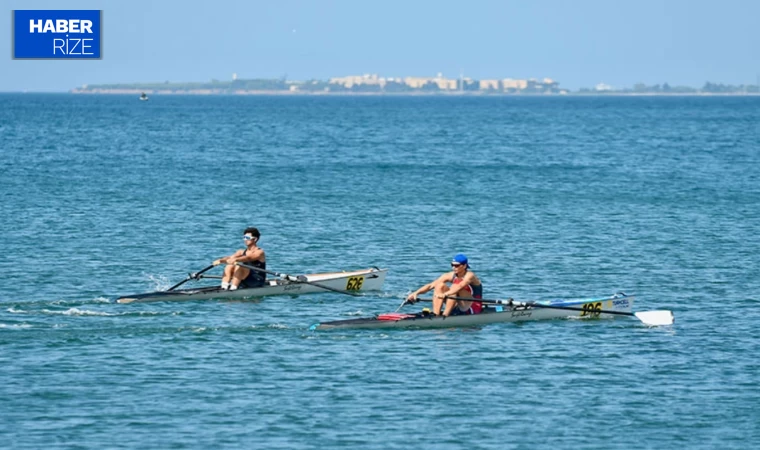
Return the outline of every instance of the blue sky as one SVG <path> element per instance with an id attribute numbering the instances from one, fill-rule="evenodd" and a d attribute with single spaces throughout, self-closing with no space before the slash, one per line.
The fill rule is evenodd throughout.
<path id="1" fill-rule="evenodd" d="M 638 82 L 700 87 L 707 81 L 737 84 L 755 84 L 760 70 L 760 0 L 691 1 L 679 0 L 567 0 L 370 1 L 324 0 L 216 1 L 65 1 L 5 0 L 6 20 L 0 20 L 0 33 L 6 56 L 0 59 L 0 91 L 65 91 L 84 84 L 120 82 L 228 80 L 236 72 L 239 78 L 268 78 L 285 76 L 293 80 L 371 73 L 387 76 L 432 76 L 439 73 L 456 78 L 461 71 L 472 78 L 553 78 L 572 90 L 603 82 L 616 87 L 629 87 Z M 11 59 L 11 13 L 12 9 L 103 9 L 104 59 L 97 61 L 32 61 Z"/>

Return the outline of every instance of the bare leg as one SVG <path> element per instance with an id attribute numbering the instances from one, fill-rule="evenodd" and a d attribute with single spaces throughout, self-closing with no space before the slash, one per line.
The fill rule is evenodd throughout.
<path id="1" fill-rule="evenodd" d="M 222 283 L 229 283 L 232 279 L 235 266 L 233 265 L 226 265 L 224 269 L 224 274 L 222 279 Z"/>
<path id="2" fill-rule="evenodd" d="M 237 288 L 243 280 L 247 278 L 250 272 L 250 269 L 238 266 L 232 266 L 233 270 L 233 274 L 231 283 L 231 287 Z"/>
<path id="3" fill-rule="evenodd" d="M 434 289 L 433 308 L 433 312 L 436 316 L 441 314 L 441 308 L 444 300 L 436 296 L 440 295 L 438 294 L 443 295 L 447 291 L 448 287 L 445 283 L 438 283 Z"/>
<path id="4" fill-rule="evenodd" d="M 452 312 L 455 307 L 459 307 L 460 311 L 465 311 L 471 307 L 472 301 L 456 300 L 452 299 L 448 299 L 447 301 L 445 310 L 443 316 L 449 316 Z M 460 298 L 473 298 L 469 292 L 463 290 L 458 292 L 456 296 Z"/>

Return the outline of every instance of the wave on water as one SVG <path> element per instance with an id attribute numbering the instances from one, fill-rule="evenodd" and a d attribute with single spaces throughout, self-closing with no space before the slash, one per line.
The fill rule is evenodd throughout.
<path id="1" fill-rule="evenodd" d="M 162 291 L 166 290 L 174 284 L 166 276 L 160 275 L 156 275 L 145 273 L 142 275 L 153 284 L 148 290 L 153 291 Z"/>
<path id="2" fill-rule="evenodd" d="M 48 304 L 59 306 L 79 305 L 92 304 L 107 304 L 111 303 L 111 299 L 104 297 L 97 297 L 90 300 L 59 300 L 51 302 Z"/>
<path id="3" fill-rule="evenodd" d="M 70 308 L 63 311 L 55 311 L 46 309 L 42 309 L 40 312 L 47 314 L 57 315 L 76 316 L 114 316 L 119 315 L 110 313 L 98 311 L 83 310 L 76 308 Z"/>
<path id="4" fill-rule="evenodd" d="M 190 331 L 194 333 L 226 332 L 229 333 L 244 333 L 252 331 L 283 330 L 291 330 L 292 328 L 284 324 L 274 323 L 275 324 L 258 325 L 254 325 L 246 327 L 233 326 L 229 327 L 225 326 L 204 326 L 182 327 L 172 330 L 177 331 Z"/>
<path id="5" fill-rule="evenodd" d="M 382 291 L 371 291 L 363 294 L 363 296 L 367 297 L 380 298 L 396 298 L 400 301 L 406 298 L 412 291 L 406 291 L 402 293 L 398 292 Z"/>
<path id="6" fill-rule="evenodd" d="M 17 313 L 21 313 L 24 311 L 18 310 L 14 311 L 15 308 L 23 308 L 27 309 L 30 308 L 50 306 L 57 307 L 63 307 L 68 306 L 72 307 L 96 304 L 112 304 L 111 300 L 105 297 L 97 297 L 92 299 L 84 300 L 77 299 L 73 300 L 62 299 L 56 300 L 42 300 L 22 301 L 12 302 L 12 306 L 8 309 L 8 312 Z"/>
<path id="7" fill-rule="evenodd" d="M 137 316 L 168 316 L 181 315 L 183 312 L 169 311 L 165 312 L 151 311 L 133 311 L 118 313 L 112 313 L 101 311 L 95 311 L 73 307 L 65 310 L 53 310 L 45 308 L 37 310 L 19 309 L 18 305 L 8 308 L 6 311 L 13 314 L 25 314 L 32 315 L 36 314 L 51 315 L 76 316 L 124 317 Z"/>
<path id="8" fill-rule="evenodd" d="M 10 330 L 17 329 L 25 329 L 32 328 L 32 325 L 24 323 L 20 324 L 10 324 L 0 323 L 0 329 L 12 329 Z"/>

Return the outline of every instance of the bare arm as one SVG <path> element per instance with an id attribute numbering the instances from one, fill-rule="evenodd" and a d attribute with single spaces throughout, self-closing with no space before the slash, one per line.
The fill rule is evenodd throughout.
<path id="1" fill-rule="evenodd" d="M 251 253 L 246 255 L 242 255 L 237 257 L 235 262 L 240 262 L 244 263 L 247 262 L 260 261 L 264 261 L 265 254 L 263 249 L 258 249 Z"/>
<path id="2" fill-rule="evenodd" d="M 475 277 L 473 273 L 468 272 L 462 279 L 459 283 L 451 285 L 448 290 L 443 293 L 443 297 L 455 297 L 461 290 L 465 288 L 471 284 Z"/>
<path id="3" fill-rule="evenodd" d="M 236 258 L 242 255 L 244 251 L 240 250 L 237 251 L 231 255 L 224 257 L 222 257 L 218 259 L 213 262 L 213 265 L 219 265 L 223 263 L 230 264 L 236 262 Z"/>
<path id="4" fill-rule="evenodd" d="M 423 294 L 432 290 L 433 290 L 438 283 L 450 281 L 451 276 L 450 272 L 442 275 L 436 280 L 421 287 L 412 293 L 406 298 L 409 300 L 416 300 L 418 295 Z"/>

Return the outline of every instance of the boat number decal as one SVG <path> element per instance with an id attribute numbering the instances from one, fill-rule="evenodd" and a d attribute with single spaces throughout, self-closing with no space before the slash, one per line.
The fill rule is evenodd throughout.
<path id="1" fill-rule="evenodd" d="M 582 306 L 582 311 L 580 315 L 582 317 L 598 317 L 602 309 L 602 302 L 597 302 L 595 303 L 587 303 Z"/>
<path id="2" fill-rule="evenodd" d="M 355 276 L 357 277 L 352 277 L 348 278 L 346 288 L 346 290 L 351 291 L 356 291 L 360 290 L 363 284 L 364 280 L 364 276 Z"/>

